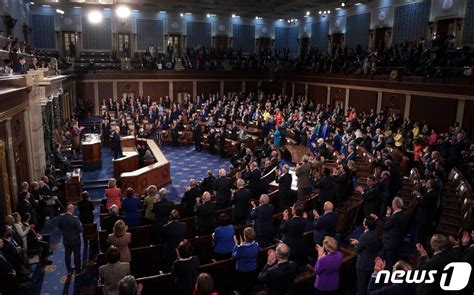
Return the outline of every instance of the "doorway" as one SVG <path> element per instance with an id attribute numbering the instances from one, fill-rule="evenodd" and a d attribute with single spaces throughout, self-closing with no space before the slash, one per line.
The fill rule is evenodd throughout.
<path id="1" fill-rule="evenodd" d="M 177 57 L 181 56 L 181 35 L 179 34 L 169 34 L 167 38 L 167 51 L 168 55 L 173 57 Z"/>
<path id="2" fill-rule="evenodd" d="M 270 38 L 266 37 L 262 37 L 257 40 L 258 44 L 257 48 L 260 50 L 258 51 L 270 49 L 271 47 L 272 42 Z"/>
<path id="3" fill-rule="evenodd" d="M 436 32 L 436 34 L 440 36 L 439 37 L 440 42 L 444 42 L 450 35 L 455 35 L 455 19 L 445 19 L 437 21 Z"/>
<path id="4" fill-rule="evenodd" d="M 389 28 L 381 27 L 380 28 L 376 28 L 375 33 L 375 40 L 374 45 L 375 43 L 375 48 L 385 48 L 387 44 L 386 43 L 386 33 L 388 29 Z"/>
<path id="5" fill-rule="evenodd" d="M 64 55 L 67 56 L 71 57 L 75 57 L 76 52 L 76 48 L 77 38 L 76 32 L 67 31 L 63 31 L 63 47 L 62 47 Z"/>
<path id="6" fill-rule="evenodd" d="M 124 58 L 130 58 L 130 34 L 128 33 L 118 33 L 118 48 L 119 56 L 123 57 Z"/>
<path id="7" fill-rule="evenodd" d="M 302 37 L 300 41 L 300 52 L 301 56 L 303 56 L 307 54 L 310 46 L 310 38 L 308 37 Z"/>
<path id="8" fill-rule="evenodd" d="M 215 39 L 215 46 L 217 50 L 227 50 L 229 41 L 229 37 L 227 36 L 216 36 Z"/>
<path id="9" fill-rule="evenodd" d="M 135 98 L 134 97 L 134 93 L 133 92 L 127 93 L 123 92 L 122 94 L 122 98 L 126 100 L 131 99 Z"/>
<path id="10" fill-rule="evenodd" d="M 332 41 L 332 48 L 335 49 L 338 47 L 342 47 L 343 45 L 344 34 L 340 33 L 335 33 L 337 34 L 333 34 L 331 39 Z"/>

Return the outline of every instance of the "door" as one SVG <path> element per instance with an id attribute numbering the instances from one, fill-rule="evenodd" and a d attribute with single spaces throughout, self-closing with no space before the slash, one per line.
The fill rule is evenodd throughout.
<path id="1" fill-rule="evenodd" d="M 303 57 L 308 51 L 310 46 L 310 38 L 308 37 L 304 37 L 302 38 L 301 39 L 300 49 L 300 53 Z"/>
<path id="2" fill-rule="evenodd" d="M 266 50 L 271 48 L 271 43 L 272 43 L 270 38 L 266 37 L 263 37 L 258 39 L 258 47 L 259 51 L 262 50 Z"/>
<path id="3" fill-rule="evenodd" d="M 380 48 L 385 48 L 387 44 L 386 43 L 386 33 L 388 28 L 383 28 L 383 27 L 381 28 L 376 28 L 375 33 L 375 47 L 377 48 L 382 47 Z"/>
<path id="4" fill-rule="evenodd" d="M 333 48 L 342 47 L 343 45 L 343 35 L 342 33 L 332 34 L 332 46 Z"/>
<path id="5" fill-rule="evenodd" d="M 168 55 L 175 57 L 177 57 L 181 56 L 181 35 L 177 34 L 169 34 L 167 38 L 167 51 Z"/>
<path id="6" fill-rule="evenodd" d="M 63 52 L 65 56 L 74 57 L 75 57 L 76 49 L 77 37 L 76 32 L 67 31 L 63 31 Z"/>
<path id="7" fill-rule="evenodd" d="M 219 50 L 227 50 L 228 46 L 229 40 L 228 36 L 216 36 L 215 39 L 215 47 Z"/>
<path id="8" fill-rule="evenodd" d="M 440 42 L 444 42 L 447 38 L 450 35 L 454 35 L 455 33 L 455 19 L 446 19 L 442 20 L 439 20 L 437 23 L 436 36 L 437 34 Z"/>
<path id="9" fill-rule="evenodd" d="M 118 33 L 118 47 L 119 56 L 123 57 L 124 58 L 130 58 L 130 34 L 128 33 Z"/>

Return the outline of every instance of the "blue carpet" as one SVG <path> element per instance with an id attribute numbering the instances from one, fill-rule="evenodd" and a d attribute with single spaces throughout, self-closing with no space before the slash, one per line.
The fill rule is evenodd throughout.
<path id="1" fill-rule="evenodd" d="M 32 273 L 31 280 L 32 284 L 30 288 L 22 290 L 21 294 L 47 295 L 58 294 L 78 294 L 82 295 L 95 294 L 95 288 L 98 276 L 98 271 L 94 260 L 97 254 L 96 251 L 90 250 L 82 251 L 83 268 L 85 268 L 85 272 L 77 276 L 73 276 L 70 282 L 66 280 L 67 272 L 64 261 L 64 248 L 62 245 L 62 234 L 57 227 L 57 217 L 49 221 L 42 232 L 50 234 L 50 244 L 54 252 L 50 257 L 54 264 L 44 267 L 35 264 L 31 267 Z M 212 155 L 207 152 L 196 153 L 193 147 L 178 147 L 162 146 L 161 148 L 167 158 L 171 164 L 171 177 L 172 183 L 166 187 L 170 191 L 168 198 L 178 203 L 188 184 L 190 179 L 193 178 L 200 180 L 206 176 L 208 170 L 211 170 L 216 175 L 219 168 L 228 168 L 229 163 L 227 159 L 223 159 L 216 155 Z M 108 148 L 104 148 L 102 152 L 102 169 L 90 172 L 84 172 L 82 179 L 84 182 L 111 178 L 113 174 L 112 158 L 112 154 Z M 104 188 L 94 188 L 88 190 L 93 200 L 103 199 Z M 95 218 L 98 224 L 98 214 L 99 210 L 97 206 Z"/>

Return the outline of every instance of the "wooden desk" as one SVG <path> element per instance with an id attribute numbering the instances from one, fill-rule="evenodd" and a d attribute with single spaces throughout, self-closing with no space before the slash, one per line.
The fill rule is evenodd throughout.
<path id="1" fill-rule="evenodd" d="M 73 171 L 71 178 L 66 181 L 65 184 L 65 195 L 67 202 L 77 202 L 81 200 L 82 190 L 81 178 L 82 174 L 80 168 L 78 168 Z"/>
<path id="2" fill-rule="evenodd" d="M 166 158 L 154 140 L 147 139 L 146 142 L 151 152 L 157 161 L 154 163 L 134 171 L 122 173 L 120 177 L 123 189 L 130 187 L 134 189 L 136 193 L 141 193 L 150 185 L 156 185 L 159 189 L 171 183 L 170 172 L 170 162 Z"/>
<path id="3" fill-rule="evenodd" d="M 85 138 L 82 142 L 83 164 L 84 169 L 88 171 L 92 170 L 96 170 L 101 168 L 101 145 L 100 134 L 91 133 L 85 134 Z"/>
<path id="4" fill-rule="evenodd" d="M 301 163 L 304 155 L 308 155 L 309 156 L 311 154 L 309 148 L 305 147 L 306 146 L 290 145 L 286 145 L 286 148 L 289 153 L 290 153 L 292 160 L 293 163 Z"/>
<path id="5" fill-rule="evenodd" d="M 122 148 L 129 147 L 136 147 L 136 140 L 134 135 L 129 135 L 131 136 L 121 136 L 121 144 Z"/>
<path id="6" fill-rule="evenodd" d="M 118 159 L 113 159 L 114 177 L 115 179 L 119 180 L 121 176 L 122 173 L 126 172 L 130 172 L 138 169 L 139 167 L 139 154 L 136 147 L 124 147 L 122 150 L 123 157 Z"/>

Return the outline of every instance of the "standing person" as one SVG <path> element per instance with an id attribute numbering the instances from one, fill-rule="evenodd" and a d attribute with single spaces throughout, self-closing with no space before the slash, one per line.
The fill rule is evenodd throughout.
<path id="1" fill-rule="evenodd" d="M 233 206 L 232 211 L 233 223 L 236 225 L 245 225 L 247 221 L 248 217 L 250 200 L 251 200 L 251 193 L 249 189 L 245 188 L 245 181 L 242 179 L 238 179 L 236 183 L 237 185 L 237 191 L 234 192 L 231 202 Z"/>
<path id="2" fill-rule="evenodd" d="M 117 187 L 115 178 L 110 178 L 108 181 L 108 187 L 105 191 L 105 193 L 107 200 L 106 208 L 109 209 L 113 205 L 117 206 L 120 210 L 121 206 L 121 189 Z"/>
<path id="3" fill-rule="evenodd" d="M 4 241 L 0 237 L 0 281 L 2 282 L 0 285 L 0 294 L 18 294 L 18 287 L 17 274 L 15 270 L 12 265 L 2 252 L 4 245 Z"/>
<path id="4" fill-rule="evenodd" d="M 103 291 L 105 295 L 118 295 L 118 285 L 121 279 L 126 276 L 130 274 L 130 264 L 127 262 L 120 262 L 120 250 L 114 246 L 110 246 L 106 252 L 106 258 L 107 264 L 99 267 L 99 275 L 101 280 L 104 285 Z"/>
<path id="5" fill-rule="evenodd" d="M 73 215 L 75 208 L 73 204 L 68 204 L 66 208 L 66 213 L 62 214 L 59 218 L 58 224 L 58 228 L 63 232 L 63 242 L 65 249 L 65 261 L 68 273 L 68 276 L 71 276 L 73 272 L 71 265 L 71 254 L 74 253 L 74 263 L 76 275 L 80 274 L 82 270 L 81 265 L 81 234 L 83 230 L 82 225 L 77 217 Z"/>
<path id="6" fill-rule="evenodd" d="M 304 234 L 308 224 L 306 218 L 303 217 L 304 212 L 304 208 L 302 203 L 295 203 L 295 205 L 291 208 L 293 217 L 290 220 L 289 215 L 289 211 L 287 208 L 283 213 L 283 219 L 280 227 L 280 231 L 284 236 L 283 240 L 286 244 L 291 249 L 291 253 L 290 257 L 292 261 L 296 262 L 298 266 L 301 270 L 305 269 L 307 264 L 306 245 L 304 238 Z"/>
<path id="7" fill-rule="evenodd" d="M 107 243 L 112 245 L 116 247 L 120 250 L 120 262 L 131 262 L 131 254 L 129 249 L 129 245 L 131 242 L 131 234 L 127 232 L 128 228 L 124 221 L 118 220 L 115 224 L 113 229 L 113 233 L 109 235 L 107 239 Z"/>
<path id="8" fill-rule="evenodd" d="M 124 212 L 125 219 L 129 227 L 135 227 L 139 225 L 140 217 L 139 210 L 141 206 L 140 200 L 134 195 L 134 190 L 130 187 L 126 189 L 126 198 L 122 201 L 122 205 Z"/>
<path id="9" fill-rule="evenodd" d="M 311 170 L 309 162 L 309 159 L 307 155 L 303 155 L 303 163 L 298 165 L 295 171 L 296 172 L 297 180 L 297 198 L 298 202 L 302 202 L 305 200 L 306 196 L 306 192 L 310 187 L 310 174 Z"/>
<path id="10" fill-rule="evenodd" d="M 218 220 L 218 226 L 212 235 L 212 238 L 214 246 L 214 251 L 216 260 L 220 260 L 229 259 L 231 256 L 234 245 L 234 240 L 233 238 L 235 233 L 233 224 L 232 226 L 230 217 L 224 213 L 220 213 Z"/>
<path id="11" fill-rule="evenodd" d="M 177 259 L 173 263 L 171 272 L 175 278 L 175 295 L 189 295 L 193 293 L 194 286 L 195 286 L 199 271 L 199 261 L 197 256 L 192 256 L 193 249 L 191 244 L 188 240 L 184 239 L 178 245 L 175 250 Z"/>
<path id="12" fill-rule="evenodd" d="M 153 212 L 153 206 L 157 199 L 156 195 L 157 193 L 157 187 L 154 185 L 150 185 L 147 189 L 146 191 L 147 195 L 144 199 L 144 204 L 146 209 L 145 214 L 145 223 L 148 224 L 153 224 L 155 219 L 155 216 Z"/>
<path id="13" fill-rule="evenodd" d="M 257 258 L 260 247 L 258 242 L 255 241 L 255 231 L 252 227 L 248 227 L 244 229 L 244 241 L 239 245 L 234 246 L 232 254 L 232 259 L 236 260 L 236 285 L 239 292 L 244 295 L 249 293 L 257 277 Z"/>
<path id="14" fill-rule="evenodd" d="M 118 127 L 116 127 L 113 129 L 112 138 L 111 149 L 114 153 L 114 159 L 117 159 L 123 157 L 122 149 L 121 144 L 121 140 L 120 135 L 118 131 Z"/>
<path id="15" fill-rule="evenodd" d="M 187 235 L 187 231 L 186 224 L 182 222 L 179 222 L 180 216 L 177 210 L 173 209 L 170 214 L 169 222 L 163 226 L 163 240 L 165 241 L 164 246 L 164 255 L 163 259 L 165 263 L 165 270 L 170 270 L 174 261 L 177 259 L 177 255 L 176 250 L 180 244 L 185 239 Z"/>
<path id="16" fill-rule="evenodd" d="M 314 268 L 316 276 L 314 286 L 316 290 L 317 294 L 336 294 L 339 287 L 340 276 L 339 272 L 343 261 L 343 257 L 342 253 L 338 251 L 338 244 L 335 238 L 330 237 L 326 237 L 323 242 L 323 246 L 316 245 L 316 247 L 318 258 Z"/>
<path id="17" fill-rule="evenodd" d="M 219 169 L 219 178 L 216 179 L 214 183 L 214 187 L 216 199 L 216 209 L 218 210 L 228 208 L 231 202 L 231 189 L 233 184 L 231 179 L 227 176 L 225 169 L 220 168 L 222 169 Z"/>
<path id="18" fill-rule="evenodd" d="M 94 217 L 93 212 L 95 211 L 95 207 L 90 199 L 89 193 L 85 190 L 82 194 L 82 199 L 77 204 L 78 209 L 79 213 L 79 218 L 82 224 L 90 224 L 94 222 Z"/>
<path id="19" fill-rule="evenodd" d="M 383 238 L 384 256 L 386 263 L 388 269 L 391 269 L 394 264 L 399 260 L 399 253 L 403 243 L 405 235 L 406 227 L 406 216 L 403 210 L 403 200 L 399 197 L 395 197 L 392 201 L 392 207 L 387 207 L 386 221 L 383 226 Z"/>
<path id="20" fill-rule="evenodd" d="M 292 200 L 291 195 L 291 190 L 292 176 L 289 172 L 289 167 L 286 163 L 281 171 L 277 168 L 275 172 L 276 177 L 276 181 L 279 185 L 278 188 L 279 207 L 279 211 L 282 211 L 286 209 L 291 206 L 292 202 L 290 201 Z"/>
<path id="21" fill-rule="evenodd" d="M 254 201 L 250 201 L 253 208 L 251 212 L 250 219 L 254 220 L 253 227 L 256 233 L 256 240 L 261 247 L 266 247 L 270 245 L 273 241 L 273 218 L 274 210 L 273 205 L 269 204 L 269 198 L 267 194 L 262 194 L 259 200 L 259 206 L 257 207 Z"/>
<path id="22" fill-rule="evenodd" d="M 277 151 L 280 149 L 281 135 L 281 133 L 278 126 L 276 126 L 275 129 L 274 134 L 273 132 L 274 138 L 274 143 L 273 143 Z"/>
<path id="23" fill-rule="evenodd" d="M 73 122 L 72 120 L 72 125 L 70 129 L 71 139 L 71 143 L 72 145 L 71 150 L 73 155 L 73 159 L 77 159 L 77 154 L 80 148 L 80 134 L 83 128 L 78 126 L 78 122 L 74 120 Z"/>
<path id="24" fill-rule="evenodd" d="M 196 123 L 194 129 L 193 136 L 195 147 L 195 151 L 199 151 L 198 152 L 202 151 L 201 136 L 201 132 L 202 128 L 200 124 Z"/>

